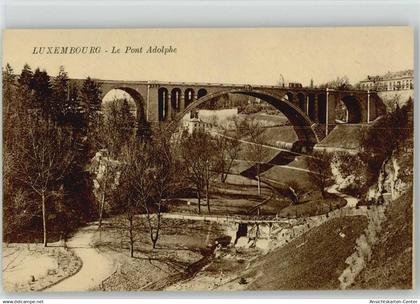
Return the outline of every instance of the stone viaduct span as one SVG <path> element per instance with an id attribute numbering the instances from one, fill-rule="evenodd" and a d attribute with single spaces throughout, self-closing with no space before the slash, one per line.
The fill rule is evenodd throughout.
<path id="1" fill-rule="evenodd" d="M 130 81 L 96 80 L 101 83 L 103 97 L 113 89 L 123 90 L 131 96 L 137 104 L 137 121 L 146 120 L 151 123 L 177 123 L 185 114 L 201 104 L 227 94 L 242 94 L 258 98 L 272 105 L 284 114 L 293 126 L 298 136 L 300 141 L 310 144 L 315 144 L 327 135 L 336 125 L 336 107 L 341 100 L 347 109 L 347 123 L 356 124 L 368 124 L 386 112 L 386 107 L 375 92 L 360 90 L 339 90 L 324 88 L 311 88 L 295 86 L 238 85 L 234 84 L 200 83 L 147 81 Z"/>

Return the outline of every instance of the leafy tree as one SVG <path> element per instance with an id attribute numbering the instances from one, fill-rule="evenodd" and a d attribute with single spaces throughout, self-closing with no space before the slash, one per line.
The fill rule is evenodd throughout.
<path id="1" fill-rule="evenodd" d="M 33 76 L 33 73 L 29 65 L 27 64 L 25 64 L 18 79 L 18 82 L 21 87 L 24 87 L 29 90 L 31 89 L 32 80 Z"/>
<path id="2" fill-rule="evenodd" d="M 70 92 L 65 94 L 58 94 L 57 86 L 50 85 L 57 79 L 48 77 L 47 72 L 38 69 L 33 72 L 27 63 L 18 77 L 13 73 L 13 69 L 8 64 L 3 70 L 3 98 L 4 120 L 3 129 L 4 151 L 3 158 L 8 163 L 4 167 L 4 207 L 6 227 L 5 238 L 16 241 L 25 238 L 33 241 L 33 234 L 41 228 L 44 232 L 44 242 L 47 243 L 48 231 L 60 229 L 67 230 L 85 220 L 92 219 L 92 188 L 86 167 L 90 157 L 86 148 L 86 138 L 87 132 L 83 129 L 85 125 L 77 114 L 79 95 L 78 89 L 70 84 Z M 55 93 L 56 102 L 61 105 L 71 100 L 75 101 L 76 117 L 71 117 L 63 124 L 58 124 L 52 113 L 52 97 Z M 68 89 L 63 84 L 62 89 Z"/>
<path id="3" fill-rule="evenodd" d="M 80 90 L 80 111 L 83 123 L 84 124 L 83 129 L 85 134 L 87 138 L 87 143 L 89 152 L 96 151 L 98 150 L 98 144 L 100 141 L 97 127 L 100 122 L 100 112 L 102 99 L 101 98 L 102 93 L 101 90 L 101 85 L 89 77 L 84 81 Z"/>
<path id="4" fill-rule="evenodd" d="M 134 118 L 129 109 L 129 105 L 119 100 L 114 100 L 104 105 L 104 114 L 96 125 L 98 145 L 102 148 L 101 152 L 97 153 L 96 165 L 92 167 L 93 171 L 96 176 L 96 196 L 99 203 L 99 228 L 101 228 L 104 213 L 105 203 L 115 191 L 116 183 L 116 177 L 118 169 L 117 160 L 120 158 L 121 148 L 128 144 L 132 141 L 134 134 Z M 127 205 L 128 217 L 129 221 L 133 220 L 131 213 L 134 209 Z M 129 223 L 131 228 L 132 222 Z"/>
<path id="5" fill-rule="evenodd" d="M 307 158 L 308 170 L 309 170 L 308 174 L 310 179 L 314 185 L 318 188 L 321 194 L 324 199 L 326 196 L 325 188 L 327 187 L 332 177 L 331 166 L 331 156 L 325 151 L 316 151 L 318 152 L 313 152 L 312 156 Z"/>
<path id="6" fill-rule="evenodd" d="M 2 70 L 3 79 L 2 83 L 3 101 L 3 108 L 4 112 L 3 116 L 5 120 L 6 119 L 10 118 L 12 104 L 15 96 L 16 78 L 16 77 L 13 70 L 11 66 L 7 63 L 5 68 L 3 69 Z"/>
<path id="7" fill-rule="evenodd" d="M 2 69 L 3 81 L 2 80 L 3 99 L 2 97 L 3 105 L 3 137 L 4 149 L 12 149 L 14 145 L 14 139 L 19 138 L 13 135 L 16 133 L 16 123 L 18 123 L 19 112 L 20 108 L 18 104 L 19 100 L 17 99 L 16 86 L 16 77 L 12 68 L 8 63 L 5 69 Z"/>
<path id="8" fill-rule="evenodd" d="M 348 194 L 359 197 L 363 195 L 367 190 L 369 186 L 367 182 L 367 174 L 366 165 L 359 154 L 353 155 L 345 151 L 339 151 L 334 153 L 332 157 L 332 163 L 333 167 L 337 169 L 336 173 L 334 174 L 338 183 L 341 183 L 340 187 L 342 192 L 348 193 Z"/>
<path id="9" fill-rule="evenodd" d="M 130 142 L 134 135 L 135 125 L 135 118 L 126 99 L 122 100 L 116 99 L 106 104 L 103 111 L 104 115 L 101 123 L 101 127 L 99 137 L 100 137 L 102 146 L 108 150 L 113 158 L 117 157 L 121 149 L 121 147 Z"/>
<path id="10" fill-rule="evenodd" d="M 84 81 L 80 90 L 80 102 L 81 110 L 84 116 L 84 120 L 87 128 L 93 128 L 97 121 L 101 107 L 102 100 L 101 97 L 102 91 L 101 93 L 101 88 L 100 84 L 89 77 L 87 77 Z"/>
<path id="11" fill-rule="evenodd" d="M 149 142 L 152 136 L 152 131 L 150 123 L 144 119 L 142 120 L 140 120 L 137 124 L 137 130 L 136 135 L 137 139 L 141 142 Z"/>
<path id="12" fill-rule="evenodd" d="M 68 111 L 69 111 L 68 106 L 68 101 L 70 100 L 69 95 L 70 91 L 69 90 L 69 79 L 67 74 L 65 71 L 63 66 L 60 66 L 58 75 L 53 79 L 52 84 L 52 96 L 49 110 L 51 115 L 55 121 L 63 123 L 64 122 L 64 118 Z"/>
<path id="13" fill-rule="evenodd" d="M 321 88 L 327 88 L 347 90 L 353 89 L 353 87 L 350 82 L 347 76 L 342 76 L 344 77 L 338 77 L 334 80 L 328 82 L 319 86 Z"/>
<path id="14" fill-rule="evenodd" d="M 398 103 L 395 105 L 395 109 L 363 129 L 361 133 L 361 152 L 360 156 L 366 165 L 369 173 L 369 179 L 367 184 L 370 185 L 375 182 L 383 162 L 390 158 L 393 152 L 399 150 L 403 146 L 405 146 L 408 139 L 412 139 L 413 135 L 413 104 L 410 98 L 404 106 L 400 107 Z"/>
<path id="15" fill-rule="evenodd" d="M 18 100 L 19 108 L 19 112 L 22 113 L 26 112 L 28 109 L 32 109 L 34 108 L 34 104 L 32 102 L 32 83 L 33 73 L 29 65 L 25 64 L 18 79 L 18 92 L 19 102 Z"/>
<path id="16" fill-rule="evenodd" d="M 46 71 L 41 71 L 38 67 L 34 72 L 31 83 L 31 87 L 33 91 L 33 99 L 34 107 L 40 110 L 41 114 L 46 118 L 56 118 L 51 115 L 51 103 L 50 105 L 52 89 L 51 91 L 50 77 Z"/>

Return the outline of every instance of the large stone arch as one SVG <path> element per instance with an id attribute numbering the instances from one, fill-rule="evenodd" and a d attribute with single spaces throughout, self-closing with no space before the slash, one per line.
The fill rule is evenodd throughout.
<path id="1" fill-rule="evenodd" d="M 144 122 L 146 121 L 145 108 L 145 104 L 143 96 L 135 89 L 130 87 L 120 86 L 115 86 L 117 87 L 106 88 L 108 89 L 102 92 L 102 99 L 101 97 L 102 101 L 106 95 L 113 90 L 120 90 L 126 92 L 134 101 L 136 105 L 136 118 L 137 122 Z"/>
<path id="2" fill-rule="evenodd" d="M 200 105 L 207 102 L 211 101 L 211 100 L 227 94 L 242 94 L 258 98 L 272 105 L 273 106 L 285 115 L 293 126 L 296 133 L 300 141 L 309 145 L 313 145 L 319 142 L 317 136 L 312 127 L 313 122 L 309 118 L 298 106 L 289 101 L 285 97 L 287 93 L 280 95 L 265 91 L 244 89 L 230 89 L 206 95 L 194 101 L 175 117 L 175 119 L 170 125 L 174 128 L 182 118 L 186 114 Z"/>

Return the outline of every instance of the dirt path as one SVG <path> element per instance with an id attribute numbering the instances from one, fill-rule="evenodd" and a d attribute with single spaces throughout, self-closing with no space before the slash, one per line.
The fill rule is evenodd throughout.
<path id="1" fill-rule="evenodd" d="M 69 240 L 67 244 L 70 249 L 74 251 L 77 256 L 81 259 L 83 264 L 81 269 L 78 273 L 47 289 L 44 290 L 47 292 L 70 291 L 87 291 L 97 286 L 115 270 L 111 259 L 98 251 L 98 250 L 91 245 L 92 239 L 97 229 L 97 225 L 91 225 L 81 229 Z"/>

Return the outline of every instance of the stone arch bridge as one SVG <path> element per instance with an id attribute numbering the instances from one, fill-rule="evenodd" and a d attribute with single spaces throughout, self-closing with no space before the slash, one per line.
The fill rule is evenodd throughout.
<path id="1" fill-rule="evenodd" d="M 336 108 L 339 103 L 345 105 L 347 116 L 347 123 L 356 124 L 368 124 L 386 112 L 385 105 L 375 92 L 360 90 L 340 90 L 324 88 L 310 88 L 295 86 L 238 85 L 230 84 L 173 82 L 145 81 L 131 81 L 97 80 L 101 83 L 103 97 L 113 89 L 123 90 L 131 96 L 137 104 L 137 121 L 146 120 L 151 123 L 177 123 L 185 114 L 201 104 L 228 94 L 242 94 L 258 98 L 270 104 L 283 113 L 294 127 L 300 141 L 315 144 L 327 135 L 336 125 Z"/>

